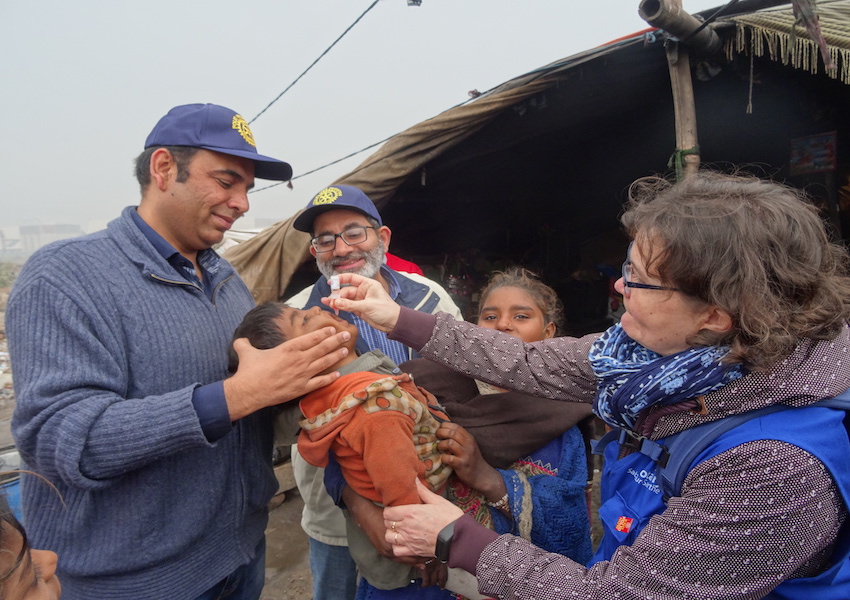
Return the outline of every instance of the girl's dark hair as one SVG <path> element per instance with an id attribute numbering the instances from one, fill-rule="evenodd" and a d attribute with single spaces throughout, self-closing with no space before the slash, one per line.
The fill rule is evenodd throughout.
<path id="1" fill-rule="evenodd" d="M 554 323 L 556 327 L 556 335 L 560 335 L 562 330 L 564 314 L 563 304 L 554 290 L 539 279 L 538 275 L 529 270 L 522 267 L 515 266 L 502 271 L 496 271 L 490 278 L 486 286 L 481 293 L 478 308 L 478 314 L 480 315 L 487 297 L 496 289 L 504 287 L 513 287 L 523 290 L 532 297 L 543 314 L 545 324 Z"/>
<path id="2" fill-rule="evenodd" d="M 754 177 L 702 171 L 674 185 L 658 177 L 639 180 L 631 186 L 629 206 L 621 218 L 626 231 L 649 256 L 644 257 L 647 271 L 658 277 L 663 284 L 680 289 L 694 301 L 717 306 L 732 316 L 732 330 L 721 334 L 703 331 L 688 341 L 694 345 L 731 345 L 728 361 L 743 363 L 751 369 L 765 369 L 785 358 L 804 339 L 834 339 L 850 317 L 850 283 L 845 249 L 831 242 L 817 209 L 799 190 Z"/>
<path id="3" fill-rule="evenodd" d="M 271 301 L 252 308 L 244 317 L 239 326 L 235 329 L 232 340 L 246 337 L 253 347 L 260 349 L 272 349 L 288 340 L 275 322 L 282 316 L 284 309 L 290 308 L 286 303 Z M 231 374 L 235 373 L 238 367 L 238 357 L 231 343 L 228 353 L 228 372 Z"/>

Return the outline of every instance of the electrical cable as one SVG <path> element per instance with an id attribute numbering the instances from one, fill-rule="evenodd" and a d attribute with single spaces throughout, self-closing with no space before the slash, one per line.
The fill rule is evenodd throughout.
<path id="1" fill-rule="evenodd" d="M 312 174 L 334 165 L 382 144 L 396 137 L 400 133 L 396 133 L 380 141 L 371 144 L 361 149 L 306 172 L 295 176 L 290 181 Z M 569 58 L 557 63 L 536 69 L 513 79 L 517 79 L 533 75 L 538 76 L 542 76 L 569 63 Z M 453 109 L 471 102 L 481 96 L 485 96 L 505 83 L 497 85 L 476 97 L 467 99 L 461 102 L 447 110 Z M 278 182 L 259 188 L 255 188 L 249 191 L 249 195 L 270 189 L 289 182 Z M 611 43 L 621 44 L 634 41 L 635 36 L 630 36 Z M 739 0 L 732 0 L 733 3 Z"/>
<path id="2" fill-rule="evenodd" d="M 712 23 L 728 9 L 735 5 L 740 0 L 731 0 L 729 3 L 721 7 L 685 38 L 681 41 L 685 43 L 695 36 L 706 27 Z"/>
<path id="3" fill-rule="evenodd" d="M 290 89 L 330 51 L 359 21 L 377 4 L 379 0 L 374 0 L 370 6 L 321 54 L 318 58 L 314 60 L 312 64 L 306 69 L 285 89 L 273 100 L 247 123 L 251 124 L 283 96 Z"/>
<path id="4" fill-rule="evenodd" d="M 308 175 L 312 174 L 339 163 L 382 144 L 396 137 L 400 133 L 396 133 L 382 140 L 378 141 L 338 159 L 334 160 L 319 167 L 292 177 L 292 181 Z M 255 188 L 249 191 L 249 194 L 263 191 L 288 182 L 281 181 L 259 188 Z M 471 102 L 475 98 L 469 98 L 447 110 L 450 110 Z"/>
<path id="5" fill-rule="evenodd" d="M 292 181 L 320 171 L 382 144 L 396 137 L 398 133 L 379 141 L 371 144 L 340 158 L 295 176 L 288 182 L 277 182 L 263 187 L 250 190 L 249 195 L 270 189 L 286 183 L 291 185 Z M 379 0 L 375 0 L 358 19 L 354 21 L 338 39 L 318 58 L 299 77 L 265 108 L 248 123 L 252 123 L 287 91 L 314 65 L 361 19 L 376 5 Z M 563 61 L 534 70 L 515 78 L 526 77 L 532 75 L 542 76 L 570 62 L 569 58 Z M 636 36 L 628 36 L 610 43 L 622 44 L 633 41 Z M 711 18 L 713 20 L 726 8 L 738 2 L 740 0 L 731 0 L 728 5 L 717 11 Z M 478 97 L 465 100 L 447 110 L 453 109 L 473 101 Z M 485 96 L 503 84 L 499 84 L 479 96 Z"/>
<path id="6" fill-rule="evenodd" d="M 341 162 L 386 142 L 396 136 L 397 134 L 394 135 L 372 144 L 352 153 L 306 172 L 293 177 L 290 181 L 315 173 L 333 165 Z M 249 191 L 249 193 L 254 193 L 266 190 L 288 182 L 281 181 L 261 188 L 255 188 Z"/>

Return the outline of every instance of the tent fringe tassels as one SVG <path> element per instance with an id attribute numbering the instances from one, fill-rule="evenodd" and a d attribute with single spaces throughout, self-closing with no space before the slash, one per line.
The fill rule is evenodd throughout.
<path id="1" fill-rule="evenodd" d="M 816 74 L 820 68 L 820 55 L 816 42 L 797 34 L 792 45 L 790 34 L 754 25 L 736 23 L 736 35 L 727 37 L 725 44 L 725 54 L 730 61 L 736 54 L 745 54 L 761 57 L 766 56 L 774 61 Z M 850 84 L 850 49 L 840 48 L 830 44 L 829 49 L 830 55 L 837 68 L 826 71 L 827 75 L 846 84 Z"/>

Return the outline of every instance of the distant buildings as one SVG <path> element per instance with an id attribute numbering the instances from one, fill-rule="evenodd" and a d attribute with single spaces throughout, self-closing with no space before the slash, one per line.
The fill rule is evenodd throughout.
<path id="1" fill-rule="evenodd" d="M 90 222 L 85 229 L 79 224 L 62 223 L 48 224 L 29 224 L 18 227 L 0 227 L 0 262 L 21 262 L 43 246 L 59 240 L 77 237 L 88 233 L 102 229 L 106 226 L 106 222 Z M 240 238 L 238 233 L 244 233 L 246 237 L 251 237 L 261 230 L 275 223 L 281 219 L 269 218 L 260 218 L 248 219 L 242 218 L 233 229 L 238 230 L 233 237 Z M 247 226 L 253 222 L 253 227 Z"/>
<path id="2" fill-rule="evenodd" d="M 32 225 L 23 225 L 19 227 L 6 227 L 0 228 L 0 262 L 20 262 L 29 256 L 37 249 L 51 242 L 63 239 L 77 237 L 85 233 L 79 224 L 36 224 Z"/>
<path id="3" fill-rule="evenodd" d="M 21 246 L 24 256 L 29 256 L 39 248 L 45 245 L 55 241 L 81 236 L 85 233 L 78 224 L 36 224 L 34 225 L 24 225 L 20 226 L 20 238 Z"/>
<path id="4" fill-rule="evenodd" d="M 19 231 L 17 228 L 5 227 L 7 228 L 0 228 L 0 262 L 21 262 L 25 257 Z"/>

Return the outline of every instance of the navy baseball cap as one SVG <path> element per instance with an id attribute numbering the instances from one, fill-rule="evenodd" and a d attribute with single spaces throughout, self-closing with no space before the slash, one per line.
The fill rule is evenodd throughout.
<path id="1" fill-rule="evenodd" d="M 335 209 L 345 209 L 354 210 L 374 219 L 382 226 L 382 220 L 373 202 L 363 191 L 356 187 L 344 185 L 337 185 L 325 188 L 316 194 L 304 210 L 293 222 L 293 226 L 296 230 L 311 233 L 314 220 L 321 213 Z"/>
<path id="2" fill-rule="evenodd" d="M 252 160 L 255 166 L 255 177 L 270 180 L 289 181 L 292 177 L 292 168 L 288 163 L 269 157 L 258 154 L 254 138 L 248 124 L 243 117 L 234 111 L 225 107 L 213 104 L 188 104 L 172 108 L 157 124 L 146 139 L 145 148 L 164 146 L 182 146 L 195 147 Z"/>

